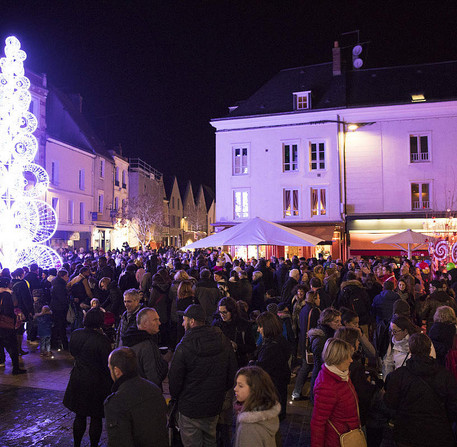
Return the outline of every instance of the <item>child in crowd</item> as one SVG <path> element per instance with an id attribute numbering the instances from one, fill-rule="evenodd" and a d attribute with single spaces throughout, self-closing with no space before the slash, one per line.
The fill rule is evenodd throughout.
<path id="1" fill-rule="evenodd" d="M 41 313 L 35 314 L 34 319 L 36 320 L 38 328 L 38 335 L 40 338 L 40 356 L 50 357 L 54 356 L 50 349 L 51 342 L 52 320 L 52 312 L 49 307 L 48 305 L 42 306 Z"/>

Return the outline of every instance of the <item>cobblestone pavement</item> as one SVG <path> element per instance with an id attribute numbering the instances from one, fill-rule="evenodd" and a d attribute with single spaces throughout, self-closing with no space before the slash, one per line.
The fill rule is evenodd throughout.
<path id="1" fill-rule="evenodd" d="M 72 434 L 72 426 L 74 415 L 62 405 L 62 400 L 72 366 L 72 358 L 67 352 L 54 352 L 54 359 L 40 357 L 38 347 L 28 344 L 29 354 L 23 356 L 23 367 L 27 369 L 28 373 L 17 377 L 11 374 L 11 364 L 7 353 L 6 367 L 0 368 L 0 447 L 32 446 L 43 447 L 73 447 Z M 308 401 L 289 403 L 286 420 L 281 423 L 283 447 L 310 446 L 310 429 L 309 425 L 312 408 Z M 104 431 L 99 446 L 107 447 L 107 439 Z M 164 397 L 168 398 L 168 384 L 164 383 Z M 82 446 L 89 446 L 87 431 Z M 24 340 L 23 347 L 27 346 Z"/>

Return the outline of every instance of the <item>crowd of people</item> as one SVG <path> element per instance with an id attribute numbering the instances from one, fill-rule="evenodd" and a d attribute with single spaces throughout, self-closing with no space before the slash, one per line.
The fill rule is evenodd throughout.
<path id="1" fill-rule="evenodd" d="M 338 447 L 344 435 L 354 436 L 359 445 L 380 446 L 384 438 L 394 439 L 398 446 L 454 446 L 456 442 L 457 399 L 457 367 L 456 316 L 457 268 L 451 263 L 431 269 L 429 263 L 390 259 L 340 260 L 309 258 L 233 259 L 217 250 L 202 250 L 193 253 L 166 248 L 142 252 L 127 248 L 122 251 L 62 251 L 62 268 L 45 270 L 35 264 L 12 271 L 3 268 L 0 275 L 0 368 L 5 366 L 5 349 L 11 357 L 13 374 L 26 374 L 20 359 L 39 344 L 40 355 L 50 362 L 55 350 L 68 350 L 75 360 L 63 404 L 75 414 L 73 433 L 75 446 L 80 446 L 90 417 L 89 436 L 93 447 L 99 444 L 104 418 L 110 446 L 147 445 L 168 446 L 170 429 L 174 445 L 195 446 L 281 446 L 280 423 L 286 416 L 287 403 L 310 399 L 313 406 L 311 425 L 311 446 Z M 171 401 L 165 405 L 162 384 L 167 376 Z M 295 376 L 293 391 L 288 395 L 289 385 Z M 26 331 L 27 348 L 22 347 Z"/>

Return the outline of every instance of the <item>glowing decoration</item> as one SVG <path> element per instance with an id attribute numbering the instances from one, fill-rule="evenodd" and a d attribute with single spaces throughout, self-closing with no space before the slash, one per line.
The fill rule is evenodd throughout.
<path id="1" fill-rule="evenodd" d="M 24 76 L 23 62 L 26 58 L 26 53 L 20 49 L 20 41 L 14 37 L 7 37 L 4 56 L 0 60 L 0 230 L 0 261 L 3 267 L 15 268 L 36 263 L 43 268 L 60 268 L 62 261 L 56 252 L 49 247 L 41 244 L 49 240 L 57 229 L 57 215 L 50 205 L 39 199 L 47 191 L 49 184 L 49 177 L 44 168 L 33 162 L 38 150 L 38 141 L 32 134 L 38 127 L 37 119 L 29 110 L 31 99 L 29 79 Z"/>
<path id="2" fill-rule="evenodd" d="M 439 241 L 435 244 L 434 255 L 437 260 L 442 260 L 446 259 L 449 253 L 449 247 L 447 241 L 443 240 L 442 240 L 440 241 Z"/>
<path id="3" fill-rule="evenodd" d="M 456 242 L 452 245 L 451 250 L 451 256 L 453 263 L 457 263 L 457 242 Z M 454 267 L 455 269 L 455 264 Z"/>

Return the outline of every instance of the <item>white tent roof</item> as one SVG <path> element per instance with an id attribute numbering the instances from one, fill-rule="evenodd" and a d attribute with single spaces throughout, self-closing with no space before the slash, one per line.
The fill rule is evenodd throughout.
<path id="1" fill-rule="evenodd" d="M 373 241 L 371 243 L 378 244 L 421 244 L 428 243 L 433 237 L 417 232 L 408 229 L 408 230 L 386 237 Z"/>
<path id="2" fill-rule="evenodd" d="M 281 225 L 257 217 L 232 227 L 183 247 L 183 249 L 188 249 L 214 247 L 225 245 L 231 246 L 238 245 L 267 245 L 290 246 L 314 246 L 321 242 L 321 239 Z"/>

